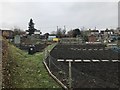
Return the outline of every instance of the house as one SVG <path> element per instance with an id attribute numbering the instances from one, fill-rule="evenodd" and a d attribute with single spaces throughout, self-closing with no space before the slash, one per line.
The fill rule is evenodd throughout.
<path id="1" fill-rule="evenodd" d="M 92 34 L 88 36 L 88 42 L 89 42 L 93 43 L 97 41 L 96 36 L 93 34 Z"/>
<path id="2" fill-rule="evenodd" d="M 90 33 L 94 35 L 99 35 L 99 31 L 97 30 L 91 30 Z"/>
<path id="3" fill-rule="evenodd" d="M 100 33 L 101 41 L 105 43 L 110 42 L 110 41 L 114 34 L 114 30 L 112 29 L 108 30 L 110 29 L 105 29 L 107 30 L 101 30 Z"/>
<path id="4" fill-rule="evenodd" d="M 39 30 L 35 30 L 34 34 L 39 35 L 43 33 Z M 26 30 L 26 34 L 29 34 L 29 30 Z"/>
<path id="5" fill-rule="evenodd" d="M 102 30 L 101 29 L 100 34 L 105 35 L 113 35 L 114 34 L 114 30 L 112 28 L 111 30 L 107 29 L 106 30 Z"/>
<path id="6" fill-rule="evenodd" d="M 120 35 L 120 27 L 119 27 L 115 29 L 114 32 L 116 34 Z"/>
<path id="7" fill-rule="evenodd" d="M 104 35 L 108 35 L 106 36 L 109 37 L 115 33 L 113 32 L 115 31 L 106 29 L 104 32 Z"/>
<path id="8" fill-rule="evenodd" d="M 40 35 L 40 39 L 46 39 L 45 35 Z"/>
<path id="9" fill-rule="evenodd" d="M 34 34 L 32 34 L 33 37 L 37 39 L 40 39 L 40 34 L 41 34 L 43 33 L 39 30 L 35 30 Z M 26 31 L 26 35 L 28 36 L 29 35 L 29 31 L 27 29 Z"/>
<path id="10" fill-rule="evenodd" d="M 2 32 L 2 36 L 6 38 L 7 39 L 12 39 L 13 37 L 13 31 L 11 30 L 1 30 Z"/>

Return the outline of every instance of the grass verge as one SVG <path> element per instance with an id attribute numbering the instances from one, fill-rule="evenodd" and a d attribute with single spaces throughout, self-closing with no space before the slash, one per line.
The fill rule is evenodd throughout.
<path id="1" fill-rule="evenodd" d="M 43 52 L 40 52 L 33 55 L 28 55 L 27 52 L 25 52 L 19 49 L 12 45 L 9 45 L 9 60 L 10 58 L 9 62 L 11 66 L 10 69 L 11 73 L 12 85 L 17 88 L 60 88 L 60 87 L 48 74 L 48 73 L 45 68 L 42 62 L 43 60 Z M 52 48 L 52 46 L 49 46 L 49 48 Z"/>

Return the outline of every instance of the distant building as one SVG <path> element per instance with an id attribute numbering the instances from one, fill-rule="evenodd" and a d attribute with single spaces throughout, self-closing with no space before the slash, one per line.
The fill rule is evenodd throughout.
<path id="1" fill-rule="evenodd" d="M 46 39 L 45 36 L 46 35 L 40 35 L 40 39 Z"/>
<path id="2" fill-rule="evenodd" d="M 35 30 L 34 34 L 32 34 L 33 37 L 37 39 L 40 39 L 40 34 L 41 34 L 43 33 L 39 30 Z M 26 35 L 29 36 L 29 33 L 27 29 L 26 31 Z"/>
<path id="3" fill-rule="evenodd" d="M 114 31 L 115 34 L 119 34 L 120 36 L 120 27 L 119 27 L 115 30 Z"/>
<path id="4" fill-rule="evenodd" d="M 11 30 L 1 30 L 2 32 L 2 36 L 7 39 L 13 39 L 14 38 L 13 33 L 15 33 Z"/>
<path id="5" fill-rule="evenodd" d="M 112 29 L 108 30 L 110 29 L 105 29 L 107 30 L 102 30 L 100 31 L 101 41 L 105 43 L 111 42 L 110 41 L 114 34 L 114 30 Z"/>
<path id="6" fill-rule="evenodd" d="M 107 35 L 106 34 L 110 35 L 114 34 L 114 30 L 110 30 L 106 29 L 107 30 L 101 30 L 100 33 L 101 34 Z"/>
<path id="7" fill-rule="evenodd" d="M 104 34 L 107 34 L 109 36 L 114 34 L 114 31 L 112 30 L 106 30 L 105 29 Z"/>
<path id="8" fill-rule="evenodd" d="M 34 34 L 37 35 L 39 35 L 43 33 L 39 30 L 35 30 Z M 30 31 L 26 30 L 26 34 L 29 34 L 29 32 Z"/>
<path id="9" fill-rule="evenodd" d="M 35 30 L 34 34 L 35 34 L 38 35 L 36 34 L 40 35 L 41 33 L 41 31 L 39 30 Z"/>
<path id="10" fill-rule="evenodd" d="M 88 36 L 88 41 L 92 43 L 95 42 L 96 42 L 96 36 L 92 34 Z"/>
<path id="11" fill-rule="evenodd" d="M 56 35 L 50 35 L 49 37 L 48 35 L 48 40 L 52 41 L 55 37 L 56 39 Z"/>
<path id="12" fill-rule="evenodd" d="M 99 31 L 97 30 L 91 30 L 90 33 L 94 35 L 98 35 L 99 33 Z"/>

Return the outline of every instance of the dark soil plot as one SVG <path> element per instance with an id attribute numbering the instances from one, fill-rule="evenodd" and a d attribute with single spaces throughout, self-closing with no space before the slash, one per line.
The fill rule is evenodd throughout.
<path id="1" fill-rule="evenodd" d="M 119 83 L 118 78 L 118 63 L 114 63 L 114 65 L 111 61 L 110 63 L 105 62 L 103 63 L 76 63 L 72 64 L 72 67 L 78 71 L 76 72 L 81 72 L 85 74 L 86 78 L 88 76 L 90 79 L 88 82 L 94 82 L 92 83 L 96 85 L 92 86 L 91 83 L 88 85 L 91 87 L 118 87 Z M 102 84 L 97 84 L 97 83 L 101 83 Z M 76 80 L 80 80 L 79 78 Z"/>
<path id="2" fill-rule="evenodd" d="M 102 45 L 58 45 L 51 51 L 51 55 L 55 57 L 56 58 L 71 59 L 98 59 L 102 60 L 102 59 L 106 60 L 107 59 L 111 60 L 116 59 L 117 61 L 118 57 L 119 55 L 120 57 L 120 53 L 118 53 L 108 49 L 109 50 L 105 50 L 105 47 Z M 96 49 L 98 50 L 93 50 Z M 90 49 L 92 50 L 89 50 Z M 102 49 L 104 50 L 101 50 Z"/>
<path id="3" fill-rule="evenodd" d="M 59 44 L 51 51 L 50 55 L 54 58 L 51 59 L 51 70 L 56 76 L 57 77 L 66 85 L 68 85 L 68 81 L 67 80 L 68 78 L 64 82 L 63 79 L 67 77 L 68 77 L 68 68 L 68 63 L 66 62 L 58 62 L 57 59 L 71 59 L 76 60 L 74 59 L 89 60 L 95 59 L 98 60 L 110 60 L 110 62 L 72 62 L 72 81 L 73 79 L 72 86 L 74 88 L 118 88 L 119 86 L 119 78 L 118 76 L 119 70 L 118 68 L 120 63 L 118 62 L 111 62 L 111 60 L 119 60 L 120 53 L 115 52 L 109 49 L 105 49 L 105 46 L 103 45 L 83 45 L 65 45 Z M 66 74 L 61 78 L 59 71 L 64 71 Z M 57 69 L 55 69 L 56 67 L 57 65 Z M 54 65 L 52 63 L 53 61 Z"/>

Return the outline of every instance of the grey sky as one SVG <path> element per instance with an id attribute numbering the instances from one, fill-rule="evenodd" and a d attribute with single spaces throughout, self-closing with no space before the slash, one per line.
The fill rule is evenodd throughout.
<path id="1" fill-rule="evenodd" d="M 26 30 L 28 27 L 28 23 L 30 18 L 33 18 L 34 24 L 35 22 L 35 27 L 36 29 L 40 29 L 43 33 L 47 32 L 56 31 L 56 26 L 63 28 L 64 25 L 66 25 L 67 30 L 73 29 L 76 28 L 82 28 L 83 26 L 87 28 L 92 28 L 97 27 L 98 29 L 111 28 L 116 28 L 118 25 L 118 3 L 116 2 L 2 2 L 2 7 L 0 20 L 0 24 L 1 24 L 0 28 L 6 28 L 10 29 L 15 27 L 13 26 L 17 26 L 24 30 Z"/>

